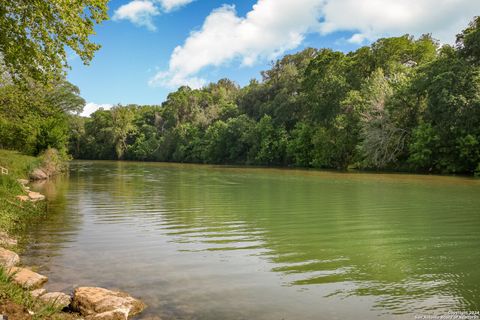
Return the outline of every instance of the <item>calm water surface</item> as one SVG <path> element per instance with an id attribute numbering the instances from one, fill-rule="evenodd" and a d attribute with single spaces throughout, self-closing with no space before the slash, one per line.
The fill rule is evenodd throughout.
<path id="1" fill-rule="evenodd" d="M 293 170 L 237 168 L 167 164 L 78 161 L 72 163 L 69 177 L 39 187 L 50 198 L 48 219 L 34 225 L 29 235 L 32 241 L 26 252 L 26 263 L 38 266 L 50 279 L 47 289 L 68 291 L 79 285 L 94 285 L 120 289 L 144 300 L 150 306 L 139 319 L 413 319 L 415 314 L 439 314 L 449 311 L 480 310 L 480 181 L 467 178 L 398 175 L 333 173 Z"/>

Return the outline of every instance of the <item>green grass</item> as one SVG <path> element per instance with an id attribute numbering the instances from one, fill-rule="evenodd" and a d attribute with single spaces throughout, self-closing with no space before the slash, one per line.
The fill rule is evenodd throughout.
<path id="1" fill-rule="evenodd" d="M 23 155 L 17 152 L 5 150 L 0 150 L 0 165 L 9 170 L 9 175 L 0 175 L 0 229 L 13 234 L 25 229 L 30 218 L 35 216 L 39 217 L 46 211 L 43 203 L 34 204 L 29 202 L 23 203 L 16 199 L 17 195 L 26 194 L 16 179 L 26 179 L 30 171 L 41 164 L 41 159 L 29 156 Z"/>
<path id="2" fill-rule="evenodd" d="M 9 171 L 9 175 L 15 178 L 27 178 L 30 171 L 40 165 L 42 160 L 39 158 L 21 154 L 21 153 L 14 151 L 4 150 L 0 149 L 0 165 L 8 169 Z"/>

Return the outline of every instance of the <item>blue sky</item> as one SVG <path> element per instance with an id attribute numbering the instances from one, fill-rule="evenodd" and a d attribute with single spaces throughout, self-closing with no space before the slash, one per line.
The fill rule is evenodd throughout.
<path id="1" fill-rule="evenodd" d="M 455 36 L 474 16 L 473 12 L 480 12 L 480 1 L 473 0 L 248 0 L 115 0 L 109 2 L 109 14 L 111 19 L 96 27 L 97 34 L 92 40 L 103 45 L 89 66 L 83 66 L 79 58 L 73 55 L 69 57 L 71 68 L 68 79 L 80 88 L 82 95 L 89 104 L 85 114 L 95 110 L 99 105 L 126 104 L 160 104 L 171 91 L 184 84 L 195 87 L 227 77 L 244 86 L 252 78 L 259 78 L 259 72 L 268 68 L 271 61 L 285 54 L 298 51 L 306 47 L 327 47 L 347 52 L 384 36 L 393 36 L 408 33 L 417 36 L 428 31 L 443 42 L 452 42 Z"/>

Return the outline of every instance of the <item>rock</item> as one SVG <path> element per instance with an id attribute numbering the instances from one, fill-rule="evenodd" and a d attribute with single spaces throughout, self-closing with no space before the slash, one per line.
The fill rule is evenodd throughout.
<path id="1" fill-rule="evenodd" d="M 117 309 L 117 310 L 105 312 L 86 317 L 86 320 L 123 320 L 128 319 L 128 310 L 123 310 Z"/>
<path id="2" fill-rule="evenodd" d="M 38 288 L 48 281 L 48 277 L 44 276 L 25 268 L 13 267 L 7 273 L 12 276 L 12 280 L 23 287 L 29 289 L 33 289 Z"/>
<path id="3" fill-rule="evenodd" d="M 24 195 L 20 195 L 16 196 L 17 199 L 23 202 L 29 201 L 30 199 L 28 196 Z"/>
<path id="4" fill-rule="evenodd" d="M 9 246 L 13 246 L 17 245 L 17 240 L 11 237 L 6 233 L 2 231 L 0 231 L 0 245 Z"/>
<path id="5" fill-rule="evenodd" d="M 72 307 L 81 314 L 88 317 L 87 319 L 115 320 L 119 319 L 124 320 L 141 312 L 145 307 L 144 303 L 122 292 L 108 290 L 103 288 L 91 287 L 78 287 L 74 292 Z"/>
<path id="6" fill-rule="evenodd" d="M 63 309 L 69 306 L 72 300 L 71 296 L 61 292 L 49 292 L 51 293 L 46 293 L 40 296 L 40 300 L 41 300 L 47 303 L 51 304 L 57 308 Z"/>
<path id="7" fill-rule="evenodd" d="M 35 181 L 36 180 L 44 180 L 48 179 L 48 174 L 44 171 L 42 169 L 36 168 L 38 169 L 34 169 L 30 174 L 30 179 Z"/>
<path id="8" fill-rule="evenodd" d="M 30 292 L 30 295 L 35 298 L 38 298 L 43 295 L 47 292 L 46 289 L 42 288 L 40 289 L 36 289 Z"/>
<path id="9" fill-rule="evenodd" d="M 24 179 L 17 179 L 17 182 L 23 186 L 24 186 L 28 185 L 29 181 L 30 180 Z"/>
<path id="10" fill-rule="evenodd" d="M 28 196 L 30 199 L 30 200 L 34 202 L 44 200 L 45 198 L 45 196 L 37 192 L 30 191 L 29 193 L 28 191 Z"/>
<path id="11" fill-rule="evenodd" d="M 14 252 L 0 247 L 0 266 L 1 266 L 8 269 L 13 267 L 20 262 L 20 259 L 18 255 Z"/>

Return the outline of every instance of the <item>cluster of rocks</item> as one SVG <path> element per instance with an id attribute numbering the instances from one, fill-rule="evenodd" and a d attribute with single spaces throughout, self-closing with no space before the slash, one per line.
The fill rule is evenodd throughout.
<path id="1" fill-rule="evenodd" d="M 4 248 L 0 246 L 0 266 L 4 268 L 9 276 L 10 276 L 12 281 L 20 285 L 26 289 L 35 289 L 40 287 L 47 282 L 48 278 L 33 271 L 27 268 L 20 267 L 16 266 L 20 263 L 20 258 L 17 253 Z"/>
<path id="2" fill-rule="evenodd" d="M 0 265 L 7 273 L 15 283 L 30 291 L 31 296 L 47 304 L 50 304 L 59 309 L 67 309 L 77 312 L 87 320 L 126 320 L 142 311 L 146 307 L 145 304 L 123 292 L 115 291 L 97 287 L 79 287 L 75 289 L 72 295 L 61 292 L 48 292 L 42 287 L 49 279 L 45 276 L 37 273 L 28 268 L 20 267 L 16 266 L 20 263 L 20 258 L 16 252 L 0 247 Z M 2 243 L 11 244 L 17 243 L 5 233 L 0 232 L 0 239 Z"/>
<path id="3" fill-rule="evenodd" d="M 17 180 L 27 194 L 28 195 L 19 195 L 15 198 L 23 202 L 29 201 L 34 202 L 45 200 L 45 196 L 38 192 L 31 191 L 29 186 L 28 188 L 28 186 L 29 180 L 23 179 L 19 179 Z"/>

